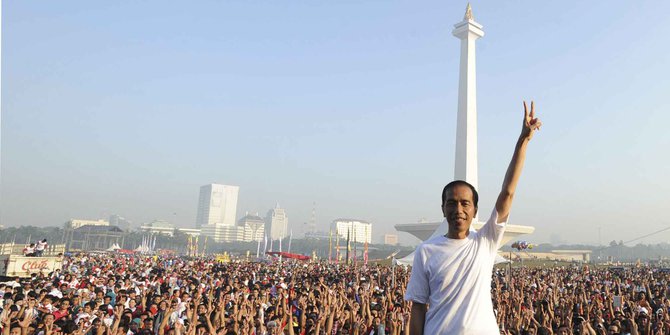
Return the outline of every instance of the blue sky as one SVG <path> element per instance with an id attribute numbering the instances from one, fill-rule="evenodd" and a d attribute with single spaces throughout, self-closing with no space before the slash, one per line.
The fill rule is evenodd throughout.
<path id="1" fill-rule="evenodd" d="M 184 227 L 194 227 L 199 185 L 215 182 L 240 186 L 239 218 L 247 211 L 264 213 L 278 202 L 287 209 L 293 232 L 301 232 L 315 201 L 320 228 L 339 217 L 355 217 L 373 222 L 376 236 L 394 231 L 393 224 L 440 219 L 439 198 L 442 186 L 453 178 L 459 41 L 450 34 L 454 24 L 462 20 L 466 1 L 218 1 L 180 2 L 4 1 L 2 11 L 2 148 L 0 224 L 59 225 L 71 218 L 102 218 L 118 213 L 138 224 L 160 218 Z M 535 99 L 544 127 L 531 144 L 510 223 L 536 226 L 530 241 L 604 243 L 641 235 L 670 225 L 663 215 L 670 192 L 669 132 L 670 51 L 667 1 L 540 2 L 536 1 L 472 1 L 474 15 L 486 33 L 477 46 L 481 213 L 490 213 L 520 128 L 522 99 Z M 653 242 L 670 238 L 664 235 L 644 240 Z"/>

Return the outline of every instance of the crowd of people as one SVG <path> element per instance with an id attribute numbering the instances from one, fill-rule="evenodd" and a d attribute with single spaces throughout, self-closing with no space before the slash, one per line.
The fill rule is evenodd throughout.
<path id="1" fill-rule="evenodd" d="M 206 258 L 154 257 L 80 254 L 65 257 L 63 269 L 22 279 L 17 278 L 0 284 L 2 310 L 0 320 L 3 335 L 205 335 L 244 334 L 249 335 L 308 334 L 408 334 L 411 303 L 403 299 L 411 271 L 402 266 L 372 265 L 367 266 L 288 261 L 259 262 L 241 261 L 222 263 Z M 555 266 L 542 268 L 500 267 L 494 271 L 491 288 L 494 308 L 501 334 L 634 334 L 647 335 L 670 334 L 669 299 L 670 274 L 661 268 L 644 266 L 617 269 Z"/>

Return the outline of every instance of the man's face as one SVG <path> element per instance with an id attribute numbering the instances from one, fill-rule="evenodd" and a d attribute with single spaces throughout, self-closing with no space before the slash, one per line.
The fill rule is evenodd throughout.
<path id="1" fill-rule="evenodd" d="M 471 189 L 464 185 L 457 184 L 446 191 L 446 198 L 442 208 L 443 213 L 449 224 L 449 231 L 457 232 L 465 232 L 469 230 L 473 218 L 476 216 L 477 210 L 473 202 L 473 194 Z"/>

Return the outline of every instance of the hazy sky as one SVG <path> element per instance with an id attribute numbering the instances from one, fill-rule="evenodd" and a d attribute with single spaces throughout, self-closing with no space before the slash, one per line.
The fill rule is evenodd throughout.
<path id="1" fill-rule="evenodd" d="M 194 227 L 199 186 L 213 182 L 241 186 L 237 217 L 248 211 L 263 214 L 277 202 L 286 209 L 294 232 L 302 232 L 316 201 L 318 225 L 323 229 L 336 217 L 351 217 L 372 221 L 375 238 L 394 231 L 393 224 L 440 219 L 440 191 L 453 177 L 459 42 L 450 32 L 463 16 L 466 1 L 82 1 L 4 1 L 2 11 L 2 108 L 1 223 L 5 225 L 60 225 L 71 218 L 106 218 L 111 214 L 123 215 L 138 224 L 160 218 L 184 227 Z M 536 226 L 536 232 L 526 238 L 535 242 L 556 241 L 595 243 L 629 239 L 670 225 L 664 215 L 670 199 L 670 20 L 670 1 L 472 1 L 474 16 L 487 33 L 477 44 L 479 135 L 480 213 L 489 215 L 521 126 L 521 99 L 535 99 L 544 128 L 532 141 L 509 223 Z M 670 240 L 670 231 L 643 241 Z"/>

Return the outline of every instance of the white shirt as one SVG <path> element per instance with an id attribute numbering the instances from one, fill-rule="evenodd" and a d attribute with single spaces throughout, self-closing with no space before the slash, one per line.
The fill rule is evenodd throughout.
<path id="1" fill-rule="evenodd" d="M 497 252 L 498 246 L 502 238 L 506 222 L 497 224 L 497 213 L 494 208 L 491 216 L 479 231 L 470 233 L 465 239 L 452 239 L 442 236 L 433 237 L 419 245 L 415 253 L 411 277 L 406 291 L 405 300 L 429 305 L 424 326 L 424 334 L 500 334 L 493 310 L 491 295 L 492 270 Z"/>
<path id="2" fill-rule="evenodd" d="M 47 243 L 45 242 L 39 241 L 36 246 L 36 250 L 39 251 L 44 251 L 46 249 Z"/>

